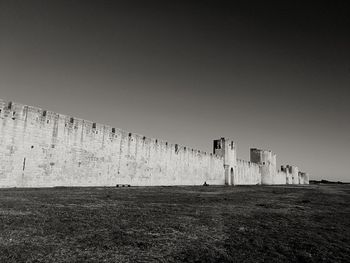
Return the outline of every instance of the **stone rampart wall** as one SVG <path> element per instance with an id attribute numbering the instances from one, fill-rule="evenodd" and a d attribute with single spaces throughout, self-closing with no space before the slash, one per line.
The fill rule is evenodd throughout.
<path id="1" fill-rule="evenodd" d="M 234 177 L 234 185 L 254 185 L 261 184 L 261 175 L 259 165 L 248 161 L 237 159 L 236 173 Z"/>
<path id="2" fill-rule="evenodd" d="M 0 101 L 0 187 L 40 187 L 63 186 L 113 186 L 117 184 L 144 185 L 202 185 L 205 181 L 209 184 L 224 184 L 224 170 L 222 157 L 178 145 L 113 128 L 108 126 L 20 104 Z"/>

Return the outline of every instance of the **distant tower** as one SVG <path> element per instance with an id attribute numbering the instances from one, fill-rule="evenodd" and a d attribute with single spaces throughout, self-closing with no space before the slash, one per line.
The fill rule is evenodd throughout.
<path id="1" fill-rule="evenodd" d="M 294 166 L 290 166 L 290 172 L 292 175 L 292 184 L 299 184 L 299 171 L 298 167 Z"/>
<path id="2" fill-rule="evenodd" d="M 299 184 L 304 184 L 304 178 L 303 173 L 299 171 L 298 174 L 298 180 Z"/>
<path id="3" fill-rule="evenodd" d="M 304 184 L 309 184 L 309 174 L 305 172 L 303 172 L 304 182 Z"/>
<path id="4" fill-rule="evenodd" d="M 303 172 L 299 172 L 299 183 L 302 184 L 309 184 L 309 177 L 308 173 Z"/>
<path id="5" fill-rule="evenodd" d="M 273 154 L 271 151 L 267 150 L 263 150 L 254 148 L 250 148 L 250 161 L 259 165 L 261 174 L 261 184 L 270 185 L 270 184 L 274 184 L 274 180 L 276 179 L 277 170 L 276 163 L 276 154 Z"/>
<path id="6" fill-rule="evenodd" d="M 225 180 L 225 184 L 228 185 L 234 185 L 235 183 L 235 175 L 237 163 L 236 157 L 237 159 L 236 148 L 235 144 L 233 141 L 226 138 L 220 138 L 222 139 L 214 140 L 214 142 L 213 153 L 223 157 L 224 158 Z"/>
<path id="7" fill-rule="evenodd" d="M 293 183 L 292 178 L 292 174 L 290 172 L 290 167 L 289 165 L 283 166 L 282 164 L 281 169 L 281 173 L 282 171 L 285 175 L 286 178 L 286 182 L 287 186 L 288 184 L 292 184 Z"/>

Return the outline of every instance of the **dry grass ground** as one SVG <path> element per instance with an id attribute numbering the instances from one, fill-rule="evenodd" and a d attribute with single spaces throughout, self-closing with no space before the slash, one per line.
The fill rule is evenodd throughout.
<path id="1" fill-rule="evenodd" d="M 298 187 L 286 186 L 218 187 L 214 186 L 202 187 L 82 188 L 24 189 L 0 189 L 0 262 L 350 262 L 350 185 L 311 185 Z"/>

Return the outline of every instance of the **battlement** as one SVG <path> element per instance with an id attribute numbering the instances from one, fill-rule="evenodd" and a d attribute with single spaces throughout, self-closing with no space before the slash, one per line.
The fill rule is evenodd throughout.
<path id="1" fill-rule="evenodd" d="M 237 159 L 237 163 L 238 167 L 240 165 L 245 165 L 253 167 L 258 167 L 260 166 L 256 163 L 254 163 L 250 161 L 239 159 Z"/>
<path id="2" fill-rule="evenodd" d="M 133 132 L 129 132 L 118 128 L 84 119 L 58 113 L 37 107 L 30 106 L 15 102 L 2 100 L 0 98 L 0 117 L 7 118 L 11 118 L 12 120 L 23 121 L 31 121 L 41 125 L 45 125 L 49 126 L 56 121 L 63 122 L 66 130 L 70 131 L 75 130 L 79 131 L 84 130 L 85 134 L 104 135 L 109 134 L 111 139 L 115 139 L 123 133 L 124 137 L 126 133 L 130 140 L 140 139 L 141 137 L 143 141 L 148 143 L 152 142 L 158 145 L 163 145 L 170 148 L 173 148 L 176 153 L 190 151 L 197 154 L 213 156 L 215 158 L 222 159 L 223 157 L 218 154 L 210 154 L 205 151 L 195 149 L 175 143 L 171 143 L 161 139 L 149 137 Z"/>

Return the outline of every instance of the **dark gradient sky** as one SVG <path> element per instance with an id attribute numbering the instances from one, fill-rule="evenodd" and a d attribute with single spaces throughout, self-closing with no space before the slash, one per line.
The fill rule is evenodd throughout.
<path id="1" fill-rule="evenodd" d="M 212 140 L 224 136 L 234 138 L 238 146 L 238 157 L 249 160 L 249 147 L 268 148 L 277 153 L 279 164 L 296 164 L 303 170 L 310 172 L 312 178 L 350 181 L 350 10 L 345 1 L 330 1 L 326 4 L 302 1 L 284 1 L 268 4 L 263 1 L 222 2 L 218 1 L 138 1 L 30 1 L 0 0 L 0 98 L 11 100 L 110 125 L 130 131 L 208 151 L 212 151 Z"/>

